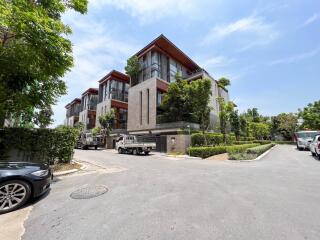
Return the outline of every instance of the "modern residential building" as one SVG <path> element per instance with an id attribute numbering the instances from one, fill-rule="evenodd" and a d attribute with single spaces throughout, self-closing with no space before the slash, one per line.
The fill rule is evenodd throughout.
<path id="1" fill-rule="evenodd" d="M 135 134 L 145 139 L 150 139 L 150 141 L 156 141 L 158 150 L 163 151 L 168 151 L 167 146 L 172 145 L 172 137 L 182 128 L 199 128 L 199 124 L 182 122 L 164 123 L 159 121 L 160 112 L 159 107 L 170 83 L 174 83 L 177 72 L 187 81 L 194 81 L 200 79 L 207 78 L 211 80 L 212 85 L 211 89 L 212 93 L 209 104 L 211 108 L 210 117 L 210 124 L 213 129 L 218 122 L 219 106 L 217 98 L 221 97 L 228 101 L 229 99 L 229 94 L 227 90 L 218 86 L 217 82 L 207 71 L 203 69 L 169 40 L 163 34 L 155 39 L 135 54 L 139 58 L 140 70 L 138 77 L 133 79 L 121 72 L 114 70 L 109 73 L 100 80 L 98 89 L 90 88 L 82 94 L 79 121 L 85 123 L 85 130 L 90 130 L 96 126 L 100 126 L 99 121 L 100 116 L 114 109 L 116 114 L 116 120 L 113 127 L 115 135 L 124 131 L 131 134 Z M 71 103 L 66 106 L 67 110 L 67 119 L 72 116 Z M 190 140 L 178 140 L 183 145 L 187 146 Z M 75 120 L 70 120 L 73 125 L 76 118 L 72 118 Z M 181 137 L 174 137 L 175 140 L 182 138 Z M 68 120 L 66 124 L 70 124 Z"/>
<path id="2" fill-rule="evenodd" d="M 84 130 L 89 130 L 95 127 L 96 119 L 96 111 L 98 99 L 98 89 L 96 88 L 89 88 L 82 94 L 81 103 L 81 109 L 79 115 L 79 122 L 82 122 L 84 125 Z"/>
<path id="3" fill-rule="evenodd" d="M 126 130 L 127 128 L 128 94 L 130 79 L 127 75 L 115 70 L 113 70 L 104 77 L 99 81 L 99 94 L 97 107 L 96 114 L 96 126 L 100 126 L 99 120 L 99 116 L 103 115 L 113 109 L 115 110 L 116 120 L 114 123 L 113 129 L 119 129 Z"/>
<path id="4" fill-rule="evenodd" d="M 157 122 L 157 108 L 161 103 L 164 94 L 167 90 L 169 84 L 175 81 L 176 74 L 179 73 L 185 80 L 190 81 L 202 78 L 209 78 L 212 82 L 212 95 L 210 101 L 210 106 L 212 110 L 210 114 L 210 120 L 212 127 L 217 123 L 219 109 L 217 97 L 222 97 L 226 100 L 230 99 L 228 93 L 225 89 L 219 87 L 216 81 L 203 69 L 163 35 L 161 35 L 135 54 L 138 58 L 140 63 L 141 69 L 138 79 L 132 81 L 129 89 L 128 112 L 128 125 L 127 129 L 129 133 L 138 134 L 163 134 L 175 132 L 179 129 L 191 124 L 193 128 L 198 124 L 184 123 L 173 123 L 165 124 Z"/>
<path id="5" fill-rule="evenodd" d="M 76 98 L 74 100 L 65 106 L 66 110 L 66 114 L 65 125 L 72 127 L 79 121 L 79 115 L 81 107 L 81 99 L 77 98 Z"/>

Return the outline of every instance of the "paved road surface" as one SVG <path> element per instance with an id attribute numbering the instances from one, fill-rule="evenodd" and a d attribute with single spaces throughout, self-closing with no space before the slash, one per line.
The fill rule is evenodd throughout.
<path id="1" fill-rule="evenodd" d="M 108 151 L 76 151 L 75 158 L 95 164 L 91 169 L 62 178 L 53 184 L 49 195 L 35 204 L 29 218 L 25 223 L 26 231 L 22 239 L 26 240 L 61 239 L 73 240 L 90 239 L 130 240 L 159 239 L 200 240 L 207 239 L 276 240 L 284 239 L 293 240 L 309 239 L 320 240 L 320 162 L 312 157 L 308 151 L 299 152 L 292 146 L 278 146 L 261 160 L 254 162 L 242 162 L 194 160 L 173 160 L 160 155 L 144 156 L 121 155 Z M 109 192 L 96 198 L 81 200 L 70 199 L 69 195 L 74 191 L 84 186 L 94 186 L 103 184 L 109 188 Z"/>

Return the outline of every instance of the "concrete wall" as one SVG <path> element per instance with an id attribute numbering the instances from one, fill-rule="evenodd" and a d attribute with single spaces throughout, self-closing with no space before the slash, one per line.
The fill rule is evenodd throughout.
<path id="1" fill-rule="evenodd" d="M 155 77 L 147 80 L 142 83 L 135 86 L 129 88 L 128 111 L 128 123 L 127 127 L 128 131 L 133 131 L 139 130 L 152 129 L 156 127 L 156 103 L 157 89 L 156 84 L 157 80 Z M 148 119 L 147 112 L 148 114 L 147 105 L 147 91 L 149 88 L 149 124 Z M 142 109 L 140 102 L 140 91 L 142 94 Z M 142 121 L 140 121 L 140 116 L 142 113 Z"/>
<path id="2" fill-rule="evenodd" d="M 170 152 L 175 153 L 180 153 L 185 154 L 187 153 L 187 149 L 191 144 L 191 136 L 189 135 L 167 135 L 167 152 L 170 153 Z"/>
<path id="3" fill-rule="evenodd" d="M 96 127 L 101 127 L 100 123 L 99 122 L 99 117 L 104 114 L 110 111 L 111 109 L 111 99 L 106 99 L 106 100 L 101 102 L 97 104 L 96 115 Z"/>

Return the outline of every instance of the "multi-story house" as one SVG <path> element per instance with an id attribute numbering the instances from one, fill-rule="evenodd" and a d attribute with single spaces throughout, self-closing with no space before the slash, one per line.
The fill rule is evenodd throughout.
<path id="1" fill-rule="evenodd" d="M 77 98 L 76 98 L 74 100 L 65 106 L 66 110 L 66 114 L 65 125 L 72 127 L 79 121 L 79 115 L 81 107 L 81 99 Z"/>
<path id="2" fill-rule="evenodd" d="M 115 110 L 115 119 L 113 129 L 119 129 L 126 130 L 127 128 L 128 94 L 130 79 L 127 75 L 115 70 L 113 70 L 104 77 L 99 81 L 99 94 L 97 107 L 96 114 L 96 126 L 100 126 L 99 120 L 99 116 L 103 115 L 113 109 Z"/>
<path id="3" fill-rule="evenodd" d="M 211 79 L 212 83 L 212 95 L 210 101 L 210 106 L 212 110 L 210 114 L 210 121 L 213 126 L 217 121 L 219 109 L 217 98 L 222 97 L 228 100 L 229 96 L 227 91 L 219 87 L 216 81 L 203 69 L 164 36 L 161 35 L 135 54 L 138 58 L 140 63 L 141 69 L 138 79 L 132 80 L 129 90 L 128 109 L 128 125 L 127 129 L 130 133 L 137 134 L 163 134 L 177 131 L 180 127 L 187 127 L 180 123 L 160 124 L 157 120 L 157 108 L 161 103 L 164 94 L 167 90 L 170 83 L 175 82 L 175 77 L 178 72 L 184 79 L 190 81 L 205 78 Z M 187 123 L 189 125 L 195 126 L 197 124 Z"/>
<path id="4" fill-rule="evenodd" d="M 82 94 L 81 103 L 81 109 L 79 115 L 79 122 L 82 122 L 84 125 L 84 130 L 89 130 L 95 127 L 96 119 L 96 111 L 98 99 L 98 89 L 96 88 L 89 88 Z"/>

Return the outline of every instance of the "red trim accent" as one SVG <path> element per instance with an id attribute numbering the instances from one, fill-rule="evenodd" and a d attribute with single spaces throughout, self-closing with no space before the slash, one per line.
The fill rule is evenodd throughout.
<path id="1" fill-rule="evenodd" d="M 160 36 L 155 39 L 135 54 L 136 56 L 140 57 L 142 56 L 151 50 L 151 49 L 160 50 L 173 58 L 183 65 L 188 69 L 191 71 L 193 71 L 197 69 L 200 69 L 200 66 L 198 65 L 167 38 L 162 34 Z"/>
<path id="2" fill-rule="evenodd" d="M 119 108 L 128 109 L 128 104 L 123 102 L 112 99 L 111 102 L 111 107 Z"/>
<path id="3" fill-rule="evenodd" d="M 89 93 L 94 94 L 98 94 L 98 89 L 96 88 L 91 88 L 87 89 L 83 94 L 82 92 L 82 96 L 83 96 Z"/>
<path id="4" fill-rule="evenodd" d="M 130 77 L 127 75 L 115 70 L 113 70 L 110 72 L 100 80 L 99 81 L 99 85 L 103 84 L 108 81 L 108 80 L 113 79 L 127 83 L 131 82 L 130 81 Z"/>
<path id="5" fill-rule="evenodd" d="M 158 79 L 157 80 L 157 84 L 156 82 L 157 88 L 157 89 L 163 92 L 167 92 L 169 84 L 165 82 Z"/>

